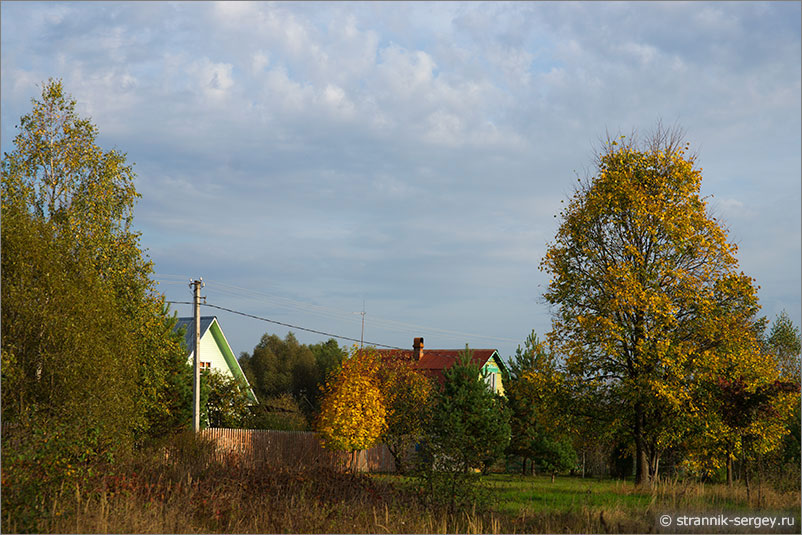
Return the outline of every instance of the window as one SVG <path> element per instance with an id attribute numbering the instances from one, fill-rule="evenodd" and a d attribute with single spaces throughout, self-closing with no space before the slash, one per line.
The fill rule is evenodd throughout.
<path id="1" fill-rule="evenodd" d="M 211 362 L 207 362 L 201 361 L 199 364 L 200 371 L 210 371 L 211 369 Z"/>
<path id="2" fill-rule="evenodd" d="M 495 392 L 496 388 L 496 374 L 494 373 L 488 373 L 485 379 L 486 383 L 493 392 Z"/>

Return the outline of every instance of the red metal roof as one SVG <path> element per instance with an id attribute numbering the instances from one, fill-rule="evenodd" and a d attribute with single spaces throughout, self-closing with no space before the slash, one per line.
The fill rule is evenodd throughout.
<path id="1" fill-rule="evenodd" d="M 421 359 L 415 364 L 418 369 L 431 376 L 441 383 L 444 379 L 443 372 L 455 364 L 464 349 L 424 349 Z M 496 353 L 496 349 L 472 349 L 472 356 L 471 361 L 475 364 L 480 367 L 484 366 L 491 357 Z M 398 358 L 410 361 L 414 359 L 412 350 L 376 350 L 384 358 Z"/>
<path id="2" fill-rule="evenodd" d="M 444 370 L 449 368 L 458 361 L 459 355 L 465 350 L 424 350 L 422 358 L 417 364 L 419 368 L 431 370 Z M 480 367 L 484 366 L 496 351 L 493 349 L 476 349 L 472 351 L 472 362 Z"/>

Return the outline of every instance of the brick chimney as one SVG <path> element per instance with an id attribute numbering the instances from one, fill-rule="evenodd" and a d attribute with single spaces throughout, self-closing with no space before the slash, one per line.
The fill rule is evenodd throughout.
<path id="1" fill-rule="evenodd" d="M 413 341 L 413 361 L 417 362 L 420 361 L 423 355 L 424 340 L 423 337 L 416 337 Z"/>

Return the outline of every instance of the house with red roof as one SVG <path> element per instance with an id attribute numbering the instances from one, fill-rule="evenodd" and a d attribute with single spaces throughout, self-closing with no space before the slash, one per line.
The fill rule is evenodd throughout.
<path id="1" fill-rule="evenodd" d="M 424 351 L 424 341 L 421 336 L 413 339 L 413 350 L 377 350 L 381 355 L 388 358 L 400 358 L 412 361 L 417 368 L 440 384 L 445 380 L 444 372 L 456 363 L 464 349 L 429 349 Z M 486 380 L 492 391 L 500 395 L 505 394 L 502 382 L 502 372 L 504 365 L 496 349 L 472 349 L 472 362 L 480 367 L 482 371 L 486 376 Z"/>

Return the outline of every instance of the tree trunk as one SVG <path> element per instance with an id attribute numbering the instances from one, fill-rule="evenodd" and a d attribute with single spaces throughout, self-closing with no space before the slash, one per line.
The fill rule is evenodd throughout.
<path id="1" fill-rule="evenodd" d="M 749 506 L 750 504 L 751 492 L 749 472 L 749 464 L 747 460 L 744 460 L 744 480 L 746 488 L 747 494 L 747 505 Z"/>
<path id="2" fill-rule="evenodd" d="M 526 474 L 526 461 L 527 461 L 526 457 L 524 457 L 522 463 L 522 476 L 525 476 Z"/>
<path id="3" fill-rule="evenodd" d="M 635 418 L 634 435 L 636 450 L 636 472 L 635 477 L 636 485 L 641 486 L 649 486 L 649 460 L 647 455 L 645 442 L 643 434 L 644 422 L 644 416 L 641 404 L 637 403 L 635 406 Z"/>
<path id="4" fill-rule="evenodd" d="M 554 483 L 555 479 L 556 472 L 552 471 L 551 476 L 551 483 Z"/>
<path id="5" fill-rule="evenodd" d="M 393 458 L 394 463 L 395 467 L 396 473 L 400 474 L 404 474 L 405 470 L 402 459 L 401 454 L 401 449 L 397 447 L 390 445 L 390 441 L 387 441 L 386 444 L 388 450 Z"/>
<path id="6" fill-rule="evenodd" d="M 660 457 L 655 447 L 649 456 L 649 472 L 650 482 L 656 482 L 658 477 L 659 463 Z"/>
<path id="7" fill-rule="evenodd" d="M 727 453 L 726 471 L 727 477 L 727 486 L 732 488 L 733 482 L 733 464 L 732 457 Z"/>
<path id="8" fill-rule="evenodd" d="M 649 475 L 649 459 L 644 447 L 641 445 L 638 454 L 636 468 L 636 485 L 641 486 L 650 487 L 651 481 Z"/>
<path id="9" fill-rule="evenodd" d="M 764 507 L 763 500 L 762 486 L 763 474 L 763 456 L 758 453 L 757 462 L 757 507 Z"/>

